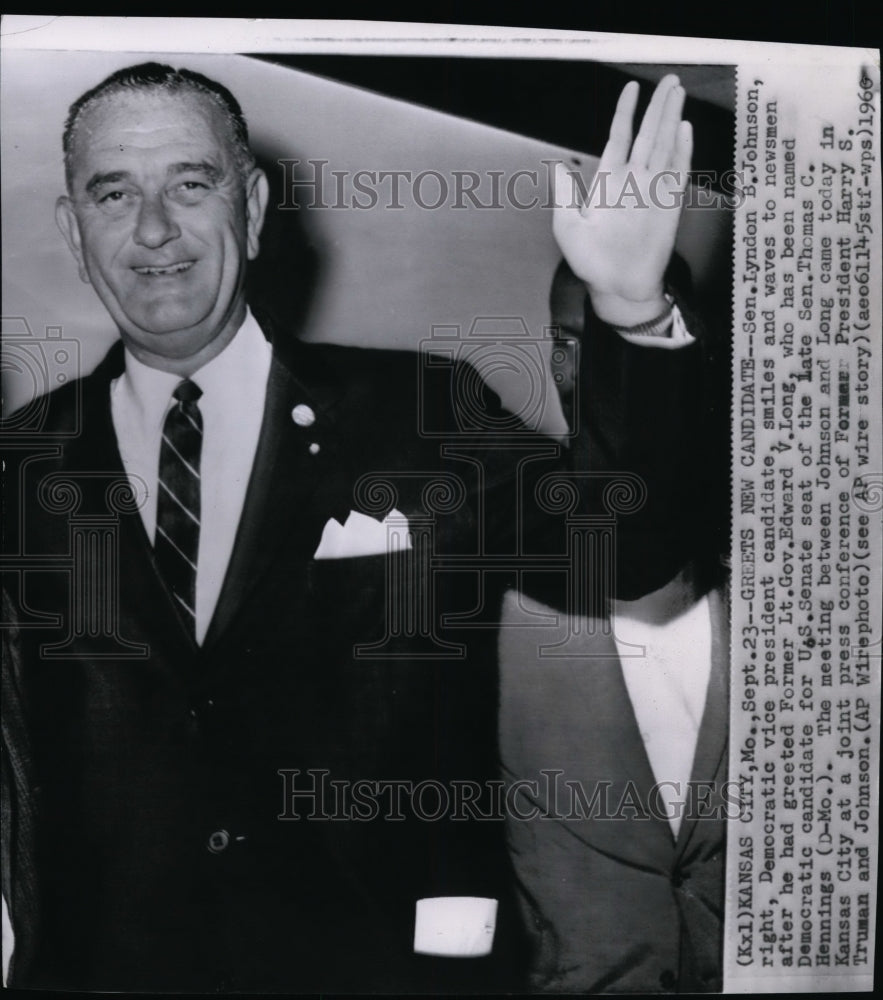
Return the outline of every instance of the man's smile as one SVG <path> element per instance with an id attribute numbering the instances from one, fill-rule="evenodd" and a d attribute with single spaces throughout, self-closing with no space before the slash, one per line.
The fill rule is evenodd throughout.
<path id="1" fill-rule="evenodd" d="M 132 269 L 137 274 L 151 277 L 170 276 L 185 272 L 191 268 L 196 261 L 188 260 L 170 264 L 153 266 L 149 265 L 137 266 L 133 266 Z"/>

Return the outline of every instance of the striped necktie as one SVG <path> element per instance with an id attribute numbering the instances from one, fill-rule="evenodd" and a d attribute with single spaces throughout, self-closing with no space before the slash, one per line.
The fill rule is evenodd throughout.
<path id="1" fill-rule="evenodd" d="M 202 442 L 202 418 L 197 402 L 203 391 L 189 379 L 180 382 L 172 394 L 175 401 L 164 422 L 159 464 L 159 480 L 156 530 L 154 546 L 156 561 L 163 578 L 173 594 L 191 633 L 195 636 L 196 620 L 196 578 L 201 510 L 200 493 L 200 458 Z"/>

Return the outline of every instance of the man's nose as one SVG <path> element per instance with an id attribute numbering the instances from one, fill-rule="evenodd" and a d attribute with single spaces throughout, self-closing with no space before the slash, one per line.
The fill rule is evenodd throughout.
<path id="1" fill-rule="evenodd" d="M 144 197 L 140 209 L 133 238 L 138 245 L 150 248 L 159 248 L 167 242 L 180 236 L 180 229 L 170 214 L 161 194 Z"/>

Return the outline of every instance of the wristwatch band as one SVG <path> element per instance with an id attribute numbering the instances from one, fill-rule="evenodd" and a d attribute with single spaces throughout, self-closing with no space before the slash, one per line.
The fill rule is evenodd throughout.
<path id="1" fill-rule="evenodd" d="M 616 332 L 626 335 L 651 336 L 658 337 L 665 336 L 670 330 L 673 320 L 673 299 L 666 294 L 668 305 L 666 311 L 653 319 L 629 327 L 616 326 L 612 327 Z"/>

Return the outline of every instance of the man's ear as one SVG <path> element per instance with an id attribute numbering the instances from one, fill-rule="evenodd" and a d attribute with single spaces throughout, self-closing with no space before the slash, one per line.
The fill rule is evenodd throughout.
<path id="1" fill-rule="evenodd" d="M 264 171 L 256 167 L 250 174 L 245 184 L 247 235 L 247 245 L 248 259 L 252 260 L 257 257 L 259 250 L 259 238 L 263 225 L 269 197 L 269 184 Z"/>
<path id="2" fill-rule="evenodd" d="M 71 201 L 68 196 L 59 196 L 56 205 L 56 222 L 59 229 L 77 262 L 81 280 L 86 283 L 90 281 L 85 264 L 78 221 Z"/>

